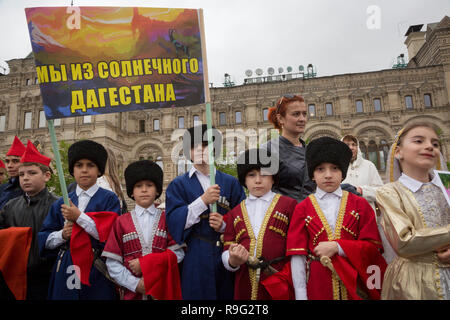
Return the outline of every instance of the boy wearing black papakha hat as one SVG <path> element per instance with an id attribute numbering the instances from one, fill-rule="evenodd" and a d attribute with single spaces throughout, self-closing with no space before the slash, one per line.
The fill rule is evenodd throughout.
<path id="1" fill-rule="evenodd" d="M 365 199 L 341 189 L 340 185 L 345 176 L 353 153 L 345 143 L 329 137 L 323 137 L 312 141 L 308 145 L 306 151 L 306 158 L 309 177 L 316 182 L 317 186 L 316 192 L 297 205 L 289 228 L 287 240 L 287 255 L 292 256 L 291 260 L 292 278 L 295 290 L 296 299 L 344 300 L 349 299 L 380 299 L 381 285 L 386 264 L 381 254 L 383 250 L 373 210 Z M 308 268 L 309 274 L 309 280 L 306 275 Z"/>
<path id="2" fill-rule="evenodd" d="M 286 251 L 286 238 L 290 219 L 297 204 L 296 200 L 271 191 L 273 184 L 278 180 L 278 157 L 263 149 L 251 149 L 246 151 L 237 159 L 237 170 L 240 183 L 249 190 L 249 196 L 229 212 L 227 225 L 224 235 L 224 250 L 222 257 L 225 268 L 235 273 L 235 287 L 234 300 L 253 300 L 288 299 L 293 296 L 293 291 L 278 281 L 278 277 L 272 275 L 282 270 L 289 260 L 285 255 Z"/>
<path id="3" fill-rule="evenodd" d="M 193 162 L 193 166 L 190 171 L 175 178 L 169 185 L 166 191 L 166 215 L 169 231 L 178 244 L 186 243 L 187 251 L 183 262 L 182 277 L 182 291 L 183 299 L 218 300 L 233 299 L 233 274 L 225 269 L 221 260 L 222 248 L 220 236 L 225 229 L 226 223 L 223 217 L 229 210 L 239 204 L 245 197 L 244 190 L 237 179 L 215 169 L 215 185 L 210 186 L 207 133 L 207 125 L 193 127 L 186 131 L 183 137 L 183 149 L 185 156 Z M 222 144 L 222 136 L 218 130 L 213 129 L 215 151 L 220 152 Z M 217 212 L 211 212 L 210 205 L 217 202 Z"/>
<path id="4" fill-rule="evenodd" d="M 159 165 L 149 160 L 141 160 L 130 164 L 125 170 L 126 187 L 128 196 L 134 200 L 136 204 L 134 210 L 119 217 L 115 222 L 102 255 L 107 258 L 106 264 L 110 275 L 121 287 L 121 299 L 128 300 L 145 300 L 152 297 L 158 300 L 170 300 L 181 299 L 181 293 L 178 264 L 184 257 L 183 248 L 174 241 L 167 231 L 165 213 L 155 207 L 154 202 L 162 194 L 163 178 L 163 172 Z"/>
<path id="5" fill-rule="evenodd" d="M 52 272 L 49 290 L 49 299 L 70 300 L 116 299 L 117 296 L 114 283 L 108 279 L 106 267 L 100 256 L 110 231 L 115 220 L 120 213 L 120 203 L 118 197 L 112 192 L 101 188 L 96 184 L 97 178 L 103 175 L 107 159 L 107 153 L 104 147 L 100 144 L 90 140 L 82 140 L 70 145 L 68 152 L 69 171 L 77 183 L 76 190 L 68 194 L 70 206 L 65 205 L 62 197 L 53 204 L 47 216 L 39 233 L 39 244 L 41 256 L 57 256 L 56 262 Z"/>

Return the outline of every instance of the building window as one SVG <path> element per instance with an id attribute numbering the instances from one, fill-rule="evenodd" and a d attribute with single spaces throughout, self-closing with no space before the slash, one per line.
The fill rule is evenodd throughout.
<path id="1" fill-rule="evenodd" d="M 25 112 L 24 125 L 24 129 L 31 129 L 32 117 L 32 112 Z"/>
<path id="2" fill-rule="evenodd" d="M 238 124 L 242 123 L 242 115 L 240 111 L 236 111 L 238 112 L 235 112 L 235 123 Z"/>
<path id="3" fill-rule="evenodd" d="M 4 132 L 6 128 L 6 116 L 4 115 L 0 115 L 0 132 Z"/>
<path id="4" fill-rule="evenodd" d="M 178 128 L 182 129 L 185 128 L 184 119 L 184 117 L 178 117 Z"/>
<path id="5" fill-rule="evenodd" d="M 153 122 L 153 130 L 155 131 L 159 131 L 160 129 L 160 123 L 159 119 L 154 119 Z"/>
<path id="6" fill-rule="evenodd" d="M 266 109 L 263 109 L 263 121 L 268 121 L 268 108 L 264 108 Z"/>
<path id="7" fill-rule="evenodd" d="M 356 113 L 363 113 L 363 101 L 361 100 L 356 100 Z"/>
<path id="8" fill-rule="evenodd" d="M 45 128 L 46 126 L 46 119 L 44 110 L 41 110 L 39 113 L 39 128 Z"/>
<path id="9" fill-rule="evenodd" d="M 406 109 L 413 109 L 413 102 L 412 97 L 411 95 L 407 95 L 406 97 L 405 95 L 405 103 Z"/>
<path id="10" fill-rule="evenodd" d="M 62 125 L 61 124 L 61 119 L 60 118 L 58 119 L 54 119 L 54 121 L 53 122 L 55 127 L 58 126 Z"/>
<path id="11" fill-rule="evenodd" d="M 145 120 L 139 120 L 139 133 L 145 133 Z"/>
<path id="12" fill-rule="evenodd" d="M 31 85 L 31 79 L 26 79 L 26 84 L 27 86 Z"/>
<path id="13" fill-rule="evenodd" d="M 333 114 L 333 107 L 332 103 L 326 103 L 326 115 L 328 116 L 332 116 Z"/>
<path id="14" fill-rule="evenodd" d="M 359 142 L 359 147 L 361 151 L 363 159 L 367 159 L 367 148 L 364 142 L 360 141 Z"/>
<path id="15" fill-rule="evenodd" d="M 200 125 L 201 124 L 200 117 L 198 115 L 194 115 L 193 118 L 193 122 L 194 126 Z"/>
<path id="16" fill-rule="evenodd" d="M 309 117 L 314 117 L 316 116 L 316 112 L 315 105 L 313 104 L 309 104 L 308 107 L 308 113 Z"/>
<path id="17" fill-rule="evenodd" d="M 389 150 L 389 146 L 386 140 L 382 139 L 378 146 L 374 140 L 370 141 L 368 147 L 361 140 L 359 143 L 359 147 L 361 151 L 363 158 L 368 160 L 372 162 L 376 166 L 377 170 L 384 171 L 386 170 L 386 166 Z"/>
<path id="18" fill-rule="evenodd" d="M 376 98 L 373 100 L 374 104 L 374 111 L 376 112 L 380 112 L 381 110 L 381 99 L 377 98 Z"/>
<path id="19" fill-rule="evenodd" d="M 226 113 L 222 112 L 220 113 L 219 114 L 219 125 L 226 125 Z"/>
<path id="20" fill-rule="evenodd" d="M 83 123 L 86 124 L 92 123 L 92 116 L 90 115 L 86 115 L 84 116 L 83 117 Z"/>
<path id="21" fill-rule="evenodd" d="M 426 108 L 430 108 L 432 107 L 432 103 L 431 94 L 427 94 L 429 93 L 425 94 L 424 95 L 424 104 Z"/>
<path id="22" fill-rule="evenodd" d="M 377 168 L 379 167 L 378 160 L 378 149 L 376 144 L 375 141 L 371 140 L 369 143 L 368 148 L 368 153 L 369 161 L 371 161 Z"/>
<path id="23" fill-rule="evenodd" d="M 389 151 L 389 147 L 387 142 L 386 140 L 382 140 L 380 141 L 379 154 L 379 164 L 380 162 L 379 170 L 385 171 L 386 169 L 386 164 Z"/>

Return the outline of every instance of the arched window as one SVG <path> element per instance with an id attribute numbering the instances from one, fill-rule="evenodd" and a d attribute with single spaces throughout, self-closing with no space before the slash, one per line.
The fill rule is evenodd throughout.
<path id="1" fill-rule="evenodd" d="M 407 95 L 406 97 L 405 95 L 405 103 L 406 109 L 413 109 L 413 102 L 412 97 L 411 95 Z"/>
<path id="2" fill-rule="evenodd" d="M 145 133 L 145 120 L 139 120 L 139 133 Z"/>
<path id="3" fill-rule="evenodd" d="M 375 141 L 371 140 L 370 142 L 369 140 L 368 151 L 368 158 L 377 168 L 379 167 L 378 156 L 378 149 L 376 144 Z"/>
<path id="4" fill-rule="evenodd" d="M 153 122 L 153 130 L 155 131 L 159 131 L 160 129 L 160 123 L 159 119 L 154 119 Z"/>
<path id="5" fill-rule="evenodd" d="M 263 121 L 268 121 L 268 108 L 264 108 L 266 109 L 263 109 Z"/>
<path id="6" fill-rule="evenodd" d="M 374 107 L 374 111 L 376 112 L 380 112 L 382 107 L 381 106 L 381 100 L 382 99 L 377 98 L 373 99 Z"/>
<path id="7" fill-rule="evenodd" d="M 315 104 L 309 104 L 308 107 L 308 116 L 311 117 L 315 117 L 316 115 L 316 113 Z"/>
<path id="8" fill-rule="evenodd" d="M 242 113 L 240 111 L 236 111 L 238 112 L 235 112 L 235 123 L 238 124 L 242 123 Z"/>
<path id="9" fill-rule="evenodd" d="M 226 125 L 226 113 L 224 112 L 220 112 L 219 115 L 219 125 Z"/>
<path id="10" fill-rule="evenodd" d="M 386 140 L 382 140 L 380 141 L 379 152 L 379 159 L 380 167 L 377 169 L 384 171 L 386 170 L 386 164 L 388 156 L 389 151 L 389 147 L 387 142 Z"/>
<path id="11" fill-rule="evenodd" d="M 360 141 L 359 143 L 359 147 L 361 151 L 363 158 L 366 159 L 368 158 L 367 149 L 367 148 L 364 142 Z"/>
<path id="12" fill-rule="evenodd" d="M 194 126 L 200 125 L 201 124 L 200 117 L 198 115 L 194 115 L 193 118 L 193 122 Z"/>
<path id="13" fill-rule="evenodd" d="M 363 101 L 361 100 L 356 100 L 356 113 L 363 113 Z"/>
<path id="14" fill-rule="evenodd" d="M 359 147 L 361 151 L 363 158 L 372 162 L 378 170 L 382 171 L 386 171 L 387 160 L 389 151 L 389 147 L 390 147 L 386 139 L 381 139 L 378 146 L 374 140 L 370 140 L 368 145 L 361 141 L 359 143 Z"/>
<path id="15" fill-rule="evenodd" d="M 333 107 L 332 103 L 326 103 L 326 115 L 328 116 L 332 116 L 333 114 Z"/>
<path id="16" fill-rule="evenodd" d="M 428 94 L 424 94 L 424 105 L 426 108 L 430 108 L 432 107 L 432 103 L 431 94 L 427 93 Z"/>
<path id="17" fill-rule="evenodd" d="M 178 128 L 182 129 L 185 128 L 184 117 L 180 116 L 182 117 L 178 117 Z"/>

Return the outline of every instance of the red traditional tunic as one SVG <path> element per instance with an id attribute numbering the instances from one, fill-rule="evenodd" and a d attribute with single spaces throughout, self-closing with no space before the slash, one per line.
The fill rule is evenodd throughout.
<path id="1" fill-rule="evenodd" d="M 271 204 L 270 204 L 256 239 L 249 219 L 245 203 L 245 200 L 228 213 L 227 224 L 224 234 L 224 250 L 228 250 L 231 243 L 235 243 L 243 245 L 249 252 L 251 257 L 256 247 L 256 257 L 269 261 L 276 258 L 285 257 L 287 232 L 292 214 L 297 203 L 294 199 L 276 193 Z M 272 298 L 269 294 L 259 282 L 269 277 L 264 271 L 260 271 L 260 280 L 257 279 L 257 270 L 250 268 L 244 263 L 236 273 L 235 282 L 234 299 L 259 300 L 267 300 Z M 280 271 L 289 259 L 285 259 L 271 264 L 274 269 Z"/>
<path id="2" fill-rule="evenodd" d="M 146 285 L 146 290 L 149 295 L 147 287 L 149 280 L 154 281 L 164 276 L 171 277 L 177 277 L 178 283 L 174 284 L 179 286 L 178 270 L 176 256 L 174 260 L 170 255 L 160 255 L 168 249 L 179 247 L 167 232 L 166 220 L 164 212 L 158 211 L 158 216 L 156 217 L 148 243 L 145 242 L 143 234 L 134 211 L 127 213 L 118 218 L 110 234 L 107 242 L 103 251 L 102 256 L 119 261 L 131 272 L 129 262 L 134 259 L 145 257 L 152 263 L 170 264 L 170 273 L 156 275 L 152 273 L 152 269 L 149 267 L 140 259 L 142 271 Z M 146 299 L 146 296 L 131 291 L 125 288 L 121 288 L 124 300 L 139 300 Z M 152 253 L 159 254 L 154 257 L 149 258 Z M 155 295 L 160 294 L 155 291 Z M 175 256 L 172 252 L 171 256 Z M 165 288 L 170 290 L 173 288 Z"/>
<path id="3" fill-rule="evenodd" d="M 331 229 L 314 195 L 312 195 L 297 205 L 289 229 L 287 241 L 287 255 L 309 255 L 306 262 L 309 266 L 307 279 L 307 293 L 308 299 L 334 300 L 345 299 L 359 299 L 363 298 L 380 299 L 381 287 L 376 287 L 377 280 L 368 279 L 373 275 L 380 277 L 378 283 L 382 284 L 386 263 L 382 255 L 382 246 L 373 210 L 365 199 L 343 190 L 341 202 L 334 232 Z M 345 253 L 347 257 L 343 257 L 336 254 L 332 258 L 332 262 L 337 274 L 333 274 L 331 270 L 321 264 L 317 257 L 311 256 L 314 249 L 321 241 L 337 241 Z M 371 284 L 375 284 L 374 288 Z"/>

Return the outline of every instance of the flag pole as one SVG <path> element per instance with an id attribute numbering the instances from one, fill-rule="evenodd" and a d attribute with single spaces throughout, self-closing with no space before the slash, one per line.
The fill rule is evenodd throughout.
<path id="1" fill-rule="evenodd" d="M 200 30 L 203 68 L 205 100 L 206 108 L 206 115 L 207 129 L 209 164 L 210 182 L 211 186 L 215 184 L 215 174 L 214 157 L 212 135 L 212 116 L 210 98 L 209 81 L 208 74 L 207 59 L 206 48 L 205 33 L 203 13 L 203 9 L 198 9 L 199 26 Z M 212 207 L 212 212 L 217 212 L 217 204 L 213 202 Z"/>
<path id="2" fill-rule="evenodd" d="M 69 205 L 68 195 L 66 183 L 64 177 L 64 173 L 62 167 L 61 159 L 58 145 L 56 135 L 55 133 L 53 120 L 47 120 L 50 136 L 53 149 L 54 159 L 55 159 L 57 171 L 64 202 L 64 204 Z"/>

